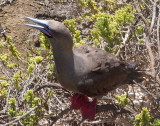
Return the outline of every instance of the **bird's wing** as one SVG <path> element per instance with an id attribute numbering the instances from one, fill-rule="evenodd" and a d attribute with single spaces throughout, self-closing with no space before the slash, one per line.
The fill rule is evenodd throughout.
<path id="1" fill-rule="evenodd" d="M 114 89 L 120 85 L 123 84 L 127 77 L 129 73 L 129 69 L 125 66 L 126 64 L 120 61 L 114 56 L 111 54 L 107 53 L 107 52 L 100 49 L 89 47 L 91 46 L 83 46 L 76 50 L 77 51 L 79 55 L 80 53 L 82 56 L 86 67 L 88 68 L 83 68 L 87 71 L 83 72 L 83 73 L 77 85 L 78 91 L 84 94 L 93 97 L 91 96 L 96 96 L 103 95 L 108 92 Z"/>

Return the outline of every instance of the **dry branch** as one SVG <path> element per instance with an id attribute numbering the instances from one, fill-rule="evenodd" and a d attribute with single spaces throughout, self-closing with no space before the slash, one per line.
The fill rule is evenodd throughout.
<path id="1" fill-rule="evenodd" d="M 57 120 L 63 117 L 63 115 L 67 114 L 67 113 L 73 109 L 69 108 L 71 107 L 67 108 L 59 113 L 57 116 L 51 117 L 50 117 L 52 121 L 51 125 L 49 126 L 51 126 L 55 123 L 56 123 Z"/>
<path id="2" fill-rule="evenodd" d="M 121 114 L 127 114 L 125 113 L 131 114 L 135 114 L 135 112 L 134 112 L 130 109 L 125 108 L 121 108 L 119 105 L 111 104 L 106 104 L 104 105 L 97 105 L 96 112 L 97 113 L 111 111 L 115 113 L 116 115 Z M 70 111 L 73 109 L 69 107 L 70 108 L 67 108 L 59 113 L 57 116 L 51 117 L 50 117 L 52 121 L 51 125 L 49 126 L 51 126 L 56 123 L 57 120 L 61 118 Z M 85 121 L 84 120 L 83 118 L 81 122 Z"/>
<path id="3" fill-rule="evenodd" d="M 146 47 L 148 51 L 150 62 L 151 71 L 151 75 L 154 79 L 155 77 L 156 72 L 155 69 L 155 62 L 154 55 L 151 48 L 151 44 L 150 41 L 151 43 L 150 39 L 151 35 L 150 33 L 152 29 L 153 26 L 152 25 L 149 29 L 149 25 L 146 19 L 140 11 L 137 5 L 135 7 L 138 13 L 138 14 L 144 23 L 145 25 L 145 31 L 144 29 L 145 33 L 144 31 L 145 39 Z M 152 19 L 153 19 L 152 23 L 153 22 L 151 25 L 155 24 L 154 23 L 154 19 L 155 19 L 153 15 Z M 153 12 L 155 8 L 153 6 Z M 155 13 L 154 11 L 153 14 Z"/>
<path id="4" fill-rule="evenodd" d="M 158 61 L 159 59 L 159 64 L 157 65 L 159 65 L 157 69 L 157 73 L 158 72 L 160 71 L 160 29 L 159 31 L 160 27 L 160 7 L 159 10 L 158 14 L 159 13 L 158 15 L 157 26 L 157 40 L 158 50 L 158 54 L 159 58 Z M 157 79 L 160 85 L 160 76 L 157 76 Z M 160 73 L 159 72 L 159 74 L 160 74 Z"/>
<path id="5" fill-rule="evenodd" d="M 156 2 L 153 3 L 153 8 L 152 19 L 149 31 L 150 35 L 152 31 L 155 23 L 156 17 Z"/>
<path id="6" fill-rule="evenodd" d="M 62 86 L 60 84 L 56 83 L 47 83 L 49 84 L 39 85 L 36 89 L 35 87 L 34 92 L 36 92 L 44 88 L 62 88 Z"/>
<path id="7" fill-rule="evenodd" d="M 33 111 L 37 109 L 37 108 L 41 106 L 37 106 L 33 108 L 32 108 L 27 112 L 21 116 L 19 116 L 14 120 L 10 122 L 3 125 L 0 125 L 1 126 L 8 126 L 15 123 L 15 122 L 19 121 L 23 118 L 29 114 Z"/>

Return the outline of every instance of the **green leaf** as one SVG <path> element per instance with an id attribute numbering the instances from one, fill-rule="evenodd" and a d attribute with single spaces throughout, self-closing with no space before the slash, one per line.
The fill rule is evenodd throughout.
<path id="1" fill-rule="evenodd" d="M 126 106 L 129 102 L 129 99 L 128 99 L 126 94 L 123 94 L 119 96 L 115 96 L 115 103 L 119 104 L 122 108 Z"/>
<path id="2" fill-rule="evenodd" d="M 41 56 L 36 56 L 35 58 L 35 62 L 38 64 L 43 61 L 43 57 Z"/>
<path id="3" fill-rule="evenodd" d="M 134 125 L 135 126 L 151 126 L 151 117 L 148 111 L 148 109 L 144 107 L 143 109 L 142 107 L 141 113 L 140 113 L 135 116 Z"/>

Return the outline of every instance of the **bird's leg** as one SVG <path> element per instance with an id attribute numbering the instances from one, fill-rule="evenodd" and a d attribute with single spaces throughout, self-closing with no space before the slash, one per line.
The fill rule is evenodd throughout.
<path id="1" fill-rule="evenodd" d="M 88 97 L 84 95 L 80 94 L 74 94 L 71 98 L 71 105 L 73 109 L 79 109 L 81 111 L 83 119 L 85 119 L 94 120 L 94 119 L 96 112 L 96 103 L 97 101 L 95 97 L 93 100 L 94 101 L 89 101 Z"/>
<path id="2" fill-rule="evenodd" d="M 84 95 L 76 93 L 71 97 L 71 107 L 74 109 L 80 109 L 85 103 L 89 101 L 88 97 Z"/>
<path id="3" fill-rule="evenodd" d="M 82 115 L 83 118 L 85 119 L 94 120 L 96 112 L 96 107 L 97 99 L 95 98 L 94 97 L 93 101 L 89 102 L 91 101 L 86 102 L 85 105 L 84 105 L 80 108 Z"/>

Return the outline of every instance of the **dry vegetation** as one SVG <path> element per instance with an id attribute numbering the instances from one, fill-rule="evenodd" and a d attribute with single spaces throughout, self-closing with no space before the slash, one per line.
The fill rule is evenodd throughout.
<path id="1" fill-rule="evenodd" d="M 85 126 L 92 125 L 101 125 L 112 126 L 110 125 L 129 126 L 133 125 L 138 126 L 145 126 L 147 125 L 160 126 L 160 109 L 159 105 L 160 95 L 160 25 L 160 2 L 155 0 L 139 0 L 135 1 L 125 0 L 80 0 L 76 1 L 70 0 L 0 0 L 0 89 L 0 125 L 4 126 L 15 125 L 25 125 L 30 126 L 35 125 L 39 126 L 60 125 L 81 125 Z M 64 89 L 58 84 L 54 70 L 54 58 L 51 53 L 50 46 L 47 40 L 43 35 L 32 29 L 22 25 L 25 21 L 22 17 L 27 16 L 43 19 L 53 19 L 64 22 L 72 32 L 75 43 L 75 48 L 86 43 L 106 50 L 114 54 L 122 60 L 135 61 L 139 63 L 138 69 L 146 73 L 147 75 L 144 79 L 143 83 L 132 85 L 126 85 L 119 88 L 114 91 L 110 92 L 103 97 L 99 99 L 95 121 L 91 121 L 83 120 L 79 112 L 69 108 L 70 104 L 70 97 L 73 93 Z"/>

